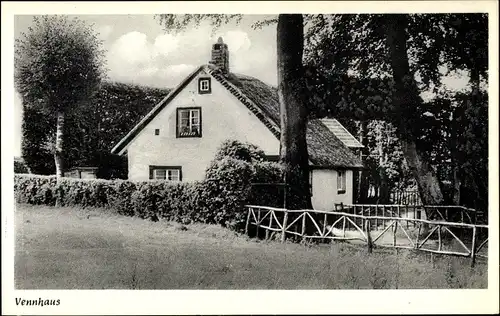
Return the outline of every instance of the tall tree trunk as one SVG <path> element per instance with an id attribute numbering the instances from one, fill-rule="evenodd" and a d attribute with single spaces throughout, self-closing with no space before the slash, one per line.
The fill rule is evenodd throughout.
<path id="1" fill-rule="evenodd" d="M 62 155 L 63 149 L 63 137 L 65 118 L 63 111 L 57 111 L 57 123 L 55 144 L 54 157 L 56 169 L 56 176 L 59 180 L 63 175 L 63 159 Z"/>
<path id="2" fill-rule="evenodd" d="M 302 61 L 303 51 L 303 17 L 299 14 L 283 14 L 279 16 L 277 28 L 278 93 L 280 106 L 281 134 L 280 145 L 280 159 L 285 167 L 285 181 L 289 187 L 286 202 L 288 207 L 303 208 L 312 208 L 311 199 L 311 194 L 309 190 L 309 169 L 306 136 L 308 111 L 305 102 L 305 90 L 304 73 Z"/>
<path id="3" fill-rule="evenodd" d="M 418 114 L 416 110 L 422 102 L 420 98 L 414 77 L 410 70 L 406 44 L 407 40 L 406 28 L 408 23 L 406 15 L 394 14 L 384 16 L 386 38 L 390 53 L 393 77 L 395 84 L 395 89 L 393 99 L 396 113 L 398 117 L 394 122 L 399 132 L 403 152 L 409 167 L 418 184 L 420 195 L 423 203 L 428 205 L 443 204 L 443 196 L 437 176 L 429 163 L 417 145 L 415 133 L 413 129 L 417 129 L 418 125 L 415 119 Z"/>

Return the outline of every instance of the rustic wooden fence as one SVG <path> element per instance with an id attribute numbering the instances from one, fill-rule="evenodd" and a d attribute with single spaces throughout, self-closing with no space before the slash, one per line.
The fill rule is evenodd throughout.
<path id="1" fill-rule="evenodd" d="M 334 211 L 360 215 L 372 216 L 412 218 L 412 219 L 439 220 L 450 222 L 466 223 L 471 224 L 478 224 L 478 218 L 481 218 L 475 209 L 468 208 L 461 206 L 451 206 L 437 205 L 435 206 L 419 205 L 367 204 L 341 204 L 335 204 Z M 416 226 L 415 222 L 407 221 L 406 226 Z M 378 227 L 379 222 L 375 220 L 375 226 Z M 385 220 L 380 223 L 385 224 Z"/>
<path id="2" fill-rule="evenodd" d="M 391 203 L 395 204 L 410 205 L 419 205 L 422 203 L 420 199 L 420 196 L 418 190 L 396 190 L 390 192 L 390 196 L 389 198 Z"/>
<path id="3" fill-rule="evenodd" d="M 297 239 L 327 241 L 336 240 L 356 242 L 366 245 L 370 253 L 373 247 L 387 247 L 401 249 L 411 249 L 433 253 L 471 258 L 471 266 L 475 264 L 476 258 L 487 258 L 488 226 L 471 223 L 450 222 L 443 220 L 430 220 L 398 216 L 394 212 L 385 216 L 356 214 L 355 212 L 347 212 L 311 210 L 290 210 L 279 208 L 251 205 L 246 205 L 248 211 L 245 230 L 248 235 L 254 227 L 254 235 L 268 239 L 278 234 L 282 242 L 291 237 Z M 432 207 L 438 210 L 442 213 L 441 207 Z M 361 206 L 356 204 L 355 210 Z"/>

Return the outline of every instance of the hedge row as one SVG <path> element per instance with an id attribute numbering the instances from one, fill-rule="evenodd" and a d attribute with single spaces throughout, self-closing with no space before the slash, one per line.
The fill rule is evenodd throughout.
<path id="1" fill-rule="evenodd" d="M 15 199 L 19 203 L 25 203 L 37 205 L 50 205 L 109 208 L 117 210 L 120 214 L 154 220 L 164 219 L 184 223 L 199 222 L 220 224 L 238 230 L 243 227 L 246 213 L 243 207 L 245 203 L 257 203 L 262 204 L 265 199 L 271 202 L 278 200 L 276 196 L 259 194 L 255 194 L 250 183 L 254 181 L 262 181 L 274 174 L 279 174 L 279 165 L 265 162 L 256 168 L 250 163 L 231 158 L 225 158 L 211 164 L 207 170 L 206 180 L 197 182 L 180 182 L 176 183 L 161 181 L 150 181 L 136 182 L 124 180 L 84 179 L 61 178 L 58 182 L 54 176 L 24 175 L 16 174 L 14 184 Z M 257 195 L 258 199 L 253 200 Z"/>
<path id="2" fill-rule="evenodd" d="M 124 180 L 117 180 L 60 178 L 58 182 L 54 176 L 15 175 L 15 197 L 17 202 L 39 205 L 52 205 L 109 208 L 117 210 L 121 214 L 154 220 L 165 219 L 183 223 L 198 222 L 219 224 L 238 230 L 243 228 L 246 217 L 245 204 L 254 204 L 276 206 L 282 205 L 282 193 L 279 186 L 253 186 L 252 183 L 278 183 L 282 177 L 282 169 L 279 164 L 264 161 L 264 152 L 255 146 L 232 140 L 228 140 L 222 144 L 206 171 L 204 180 L 197 182 L 180 182 L 150 181 L 136 182 Z"/>

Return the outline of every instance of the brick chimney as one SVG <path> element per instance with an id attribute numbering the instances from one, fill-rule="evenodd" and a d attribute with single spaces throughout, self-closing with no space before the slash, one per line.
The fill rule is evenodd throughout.
<path id="1" fill-rule="evenodd" d="M 216 43 L 212 45 L 211 58 L 211 59 L 210 63 L 214 65 L 220 69 L 222 73 L 226 74 L 229 73 L 229 52 L 227 44 L 224 43 L 222 37 L 219 37 Z"/>

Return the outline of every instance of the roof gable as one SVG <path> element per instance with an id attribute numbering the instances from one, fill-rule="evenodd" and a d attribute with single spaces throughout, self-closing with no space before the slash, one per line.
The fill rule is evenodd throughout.
<path id="1" fill-rule="evenodd" d="M 175 88 L 147 114 L 130 132 L 115 145 L 110 153 L 122 155 L 133 140 L 142 130 L 145 126 L 151 122 L 157 114 L 161 112 L 169 103 L 172 100 L 181 92 L 183 88 L 197 76 L 197 74 L 203 70 L 203 65 L 197 68 L 189 75 Z"/>

